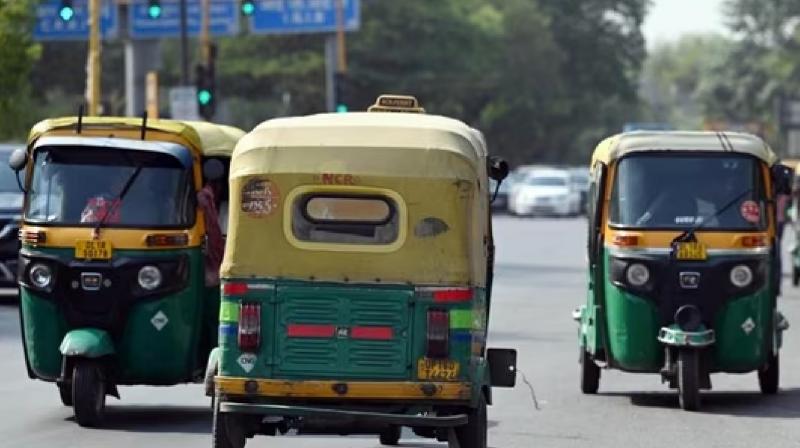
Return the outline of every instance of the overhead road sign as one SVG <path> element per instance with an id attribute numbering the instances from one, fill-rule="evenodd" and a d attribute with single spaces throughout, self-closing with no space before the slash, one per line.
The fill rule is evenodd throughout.
<path id="1" fill-rule="evenodd" d="M 67 22 L 59 15 L 62 4 L 62 0 L 44 0 L 36 6 L 36 19 L 33 34 L 33 38 L 38 41 L 61 40 L 89 40 L 89 19 L 88 0 L 72 0 L 73 14 Z M 103 0 L 101 7 L 100 31 L 103 40 L 118 37 L 119 21 L 118 7 L 115 1 Z"/>
<path id="2" fill-rule="evenodd" d="M 180 37 L 181 25 L 180 0 L 160 0 L 161 11 L 159 16 L 154 18 L 150 13 L 148 0 L 133 0 L 129 14 L 129 36 L 134 39 L 152 39 L 176 37 Z M 239 25 L 240 17 L 238 0 L 211 0 L 210 7 L 210 34 L 217 36 L 226 36 L 237 35 L 240 29 Z M 187 32 L 189 36 L 199 36 L 202 23 L 202 2 L 198 0 L 187 0 Z"/>
<path id="3" fill-rule="evenodd" d="M 337 0 L 259 0 L 254 3 L 255 8 L 250 18 L 250 32 L 258 34 L 318 33 L 334 32 L 337 30 Z M 343 0 L 344 25 L 345 31 L 356 31 L 360 26 L 360 0 Z"/>

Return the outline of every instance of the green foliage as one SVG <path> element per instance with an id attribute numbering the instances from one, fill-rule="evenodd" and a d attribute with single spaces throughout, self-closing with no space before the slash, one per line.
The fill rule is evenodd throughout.
<path id="1" fill-rule="evenodd" d="M 0 122 L 0 139 L 19 139 L 24 138 L 26 129 L 33 118 L 29 112 L 30 102 L 29 98 L 30 90 L 29 76 L 33 63 L 38 59 L 40 52 L 40 47 L 32 42 L 31 37 L 33 0 L 0 0 L 0 62 L 0 114 L 3 118 Z"/>

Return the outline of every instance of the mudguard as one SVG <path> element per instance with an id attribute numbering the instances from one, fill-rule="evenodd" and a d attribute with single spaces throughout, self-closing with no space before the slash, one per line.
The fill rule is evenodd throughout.
<path id="1" fill-rule="evenodd" d="M 115 350 L 114 345 L 108 332 L 94 328 L 81 328 L 70 331 L 66 334 L 63 339 L 59 349 L 62 355 L 66 357 L 74 357 L 97 358 L 114 354 Z"/>
<path id="2" fill-rule="evenodd" d="M 214 386 L 214 378 L 217 374 L 221 352 L 220 347 L 216 347 L 210 352 L 204 377 L 204 387 L 206 396 L 213 397 L 215 393 Z"/>

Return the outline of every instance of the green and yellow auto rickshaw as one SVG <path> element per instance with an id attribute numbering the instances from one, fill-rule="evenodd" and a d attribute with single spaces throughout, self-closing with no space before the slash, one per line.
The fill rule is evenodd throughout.
<path id="1" fill-rule="evenodd" d="M 488 157 L 482 134 L 457 120 L 423 114 L 414 97 L 382 96 L 369 113 L 328 114 L 270 120 L 258 126 L 238 143 L 230 166 L 231 227 L 222 268 L 223 285 L 213 433 L 214 447 L 241 447 L 256 434 L 276 435 L 295 428 L 299 433 L 378 434 L 383 445 L 397 445 L 403 426 L 411 427 L 417 435 L 452 441 L 450 446 L 485 448 L 487 444 L 487 404 L 491 403 L 491 386 L 513 386 L 516 351 L 486 348 L 493 265 L 493 249 L 488 193 L 489 175 L 501 182 L 509 170 L 504 162 Z"/>
<path id="2" fill-rule="evenodd" d="M 659 373 L 671 388 L 678 388 L 681 408 L 694 411 L 700 407 L 700 389 L 711 389 L 710 374 L 717 372 L 740 373 L 757 371 L 762 393 L 777 393 L 779 380 L 779 351 L 786 322 L 776 310 L 776 283 L 779 279 L 776 260 L 781 254 L 776 244 L 774 198 L 777 192 L 788 192 L 788 174 L 769 147 L 758 137 L 739 133 L 689 132 L 637 132 L 613 136 L 597 146 L 592 159 L 591 174 L 589 249 L 589 288 L 586 304 L 575 312 L 580 325 L 581 390 L 585 393 L 597 393 L 601 366 L 630 372 Z"/>
<path id="3" fill-rule="evenodd" d="M 102 422 L 106 395 L 119 396 L 117 385 L 169 385 L 202 380 L 208 354 L 217 343 L 219 285 L 206 275 L 209 250 L 214 246 L 207 238 L 211 212 L 199 205 L 199 191 L 206 185 L 218 184 L 216 200 L 223 202 L 226 170 L 236 142 L 245 132 L 212 124 L 130 118 L 69 117 L 42 121 L 31 130 L 27 150 L 20 150 L 9 162 L 17 172 L 25 170 L 25 196 L 19 265 L 20 307 L 25 358 L 29 377 L 57 383 L 63 404 L 73 406 L 78 424 L 92 427 Z M 225 241 L 217 241 L 220 260 Z"/>

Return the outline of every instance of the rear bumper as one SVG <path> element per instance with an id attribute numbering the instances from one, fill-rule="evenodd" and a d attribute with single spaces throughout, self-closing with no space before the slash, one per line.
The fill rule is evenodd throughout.
<path id="1" fill-rule="evenodd" d="M 276 405 L 270 404 L 255 404 L 220 402 L 220 412 L 256 415 L 268 415 L 284 417 L 312 417 L 345 422 L 373 422 L 394 425 L 418 427 L 450 427 L 461 426 L 467 423 L 468 418 L 466 414 L 461 414 L 442 416 L 412 415 L 359 411 L 318 407 Z"/>
<path id="2" fill-rule="evenodd" d="M 375 382 L 353 381 L 294 381 L 239 378 L 216 376 L 215 381 L 216 390 L 218 394 L 229 396 L 287 398 L 330 399 L 337 399 L 403 401 L 452 401 L 469 402 L 472 396 L 472 388 L 470 383 L 460 382 Z"/>

